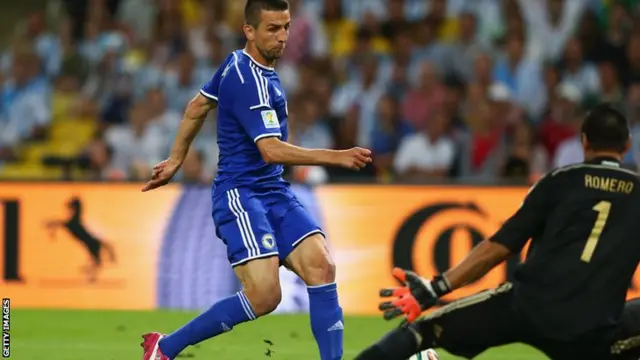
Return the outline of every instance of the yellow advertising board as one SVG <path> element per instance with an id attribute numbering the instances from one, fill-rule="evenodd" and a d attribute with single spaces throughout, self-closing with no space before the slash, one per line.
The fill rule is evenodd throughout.
<path id="1" fill-rule="evenodd" d="M 179 193 L 178 187 L 170 187 L 154 193 L 142 193 L 138 184 L 112 184 L 0 183 L 0 245 L 0 296 L 11 298 L 14 307 L 141 309 L 155 308 L 155 296 L 158 253 L 164 228 Z"/>

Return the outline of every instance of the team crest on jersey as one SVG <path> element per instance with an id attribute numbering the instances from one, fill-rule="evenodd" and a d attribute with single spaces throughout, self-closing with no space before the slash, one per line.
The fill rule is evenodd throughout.
<path id="1" fill-rule="evenodd" d="M 276 113 L 275 110 L 266 110 L 261 112 L 262 119 L 264 124 L 265 128 L 270 129 L 279 129 L 280 127 L 279 121 Z"/>
<path id="2" fill-rule="evenodd" d="M 265 234 L 262 238 L 262 243 L 265 248 L 269 249 L 273 249 L 275 245 L 275 239 L 273 235 L 269 234 Z"/>

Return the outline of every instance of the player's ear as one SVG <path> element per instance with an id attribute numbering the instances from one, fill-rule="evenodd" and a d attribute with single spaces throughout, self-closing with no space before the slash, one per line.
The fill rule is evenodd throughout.
<path id="1" fill-rule="evenodd" d="M 587 140 L 586 134 L 582 133 L 581 136 L 581 141 L 583 149 L 586 151 L 589 147 L 588 138 Z"/>
<path id="2" fill-rule="evenodd" d="M 255 39 L 255 31 L 254 27 L 248 24 L 244 24 L 243 27 L 243 31 L 248 41 L 254 41 Z"/>
<path id="3" fill-rule="evenodd" d="M 626 154 L 629 150 L 631 147 L 631 135 L 629 135 L 629 137 L 626 142 L 625 145 L 624 151 L 623 154 Z"/>

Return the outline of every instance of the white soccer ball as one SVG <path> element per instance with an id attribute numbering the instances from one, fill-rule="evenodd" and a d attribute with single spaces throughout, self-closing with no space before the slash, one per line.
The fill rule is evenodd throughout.
<path id="1" fill-rule="evenodd" d="M 430 349 L 426 349 L 421 352 L 414 355 L 407 360 L 439 360 L 439 357 L 435 351 L 436 350 Z"/>

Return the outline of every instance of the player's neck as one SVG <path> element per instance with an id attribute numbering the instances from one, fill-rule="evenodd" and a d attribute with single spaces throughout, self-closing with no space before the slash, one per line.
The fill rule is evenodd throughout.
<path id="1" fill-rule="evenodd" d="M 262 56 L 255 46 L 250 45 L 252 44 L 247 44 L 244 50 L 246 54 L 247 54 L 251 57 L 253 61 L 265 67 L 270 68 L 275 68 L 275 64 L 276 62 L 275 60 L 269 61 Z"/>
<path id="2" fill-rule="evenodd" d="M 587 151 L 585 154 L 585 160 L 588 161 L 593 161 L 597 159 L 612 159 L 617 161 L 618 162 L 622 162 L 622 157 L 623 156 L 618 153 L 614 152 L 600 151 L 596 152 L 591 151 Z"/>

